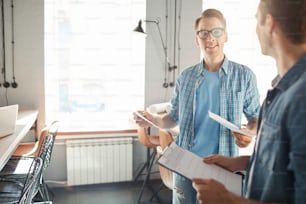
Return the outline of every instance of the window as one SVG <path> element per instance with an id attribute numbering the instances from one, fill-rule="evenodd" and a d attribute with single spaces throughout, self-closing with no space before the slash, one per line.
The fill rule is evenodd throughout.
<path id="1" fill-rule="evenodd" d="M 61 121 L 61 127 L 70 131 L 106 130 L 127 129 L 131 128 L 128 121 L 133 111 L 143 107 L 144 101 L 144 78 L 145 38 L 133 34 L 132 30 L 137 24 L 140 17 L 145 17 L 145 0 L 132 0 L 128 1 L 116 0 L 45 0 L 45 68 L 46 122 L 50 121 L 55 118 Z"/>

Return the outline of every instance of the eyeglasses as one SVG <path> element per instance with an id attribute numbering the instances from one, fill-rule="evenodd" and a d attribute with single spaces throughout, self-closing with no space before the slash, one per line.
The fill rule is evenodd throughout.
<path id="1" fill-rule="evenodd" d="M 213 37 L 217 38 L 221 37 L 224 32 L 224 28 L 223 28 L 217 27 L 219 28 L 214 28 L 211 30 L 200 30 L 196 32 L 200 39 L 206 39 L 209 35 L 209 33 L 211 33 Z"/>

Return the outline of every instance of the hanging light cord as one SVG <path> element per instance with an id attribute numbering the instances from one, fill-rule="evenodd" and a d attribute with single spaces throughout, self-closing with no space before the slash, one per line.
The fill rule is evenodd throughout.
<path id="1" fill-rule="evenodd" d="M 11 56 L 12 54 L 12 76 L 13 82 L 11 84 L 12 88 L 17 88 L 18 86 L 18 85 L 15 78 L 15 41 L 14 37 L 15 37 L 14 27 L 15 29 L 14 24 L 14 0 L 11 0 L 11 39 L 12 37 L 11 41 L 12 45 L 11 49 L 12 53 Z"/>
<path id="2" fill-rule="evenodd" d="M 2 68 L 1 73 L 2 71 L 3 75 L 4 82 L 6 82 L 6 76 L 5 63 L 6 65 L 5 60 L 5 35 L 4 26 L 5 28 L 4 23 L 4 0 L 2 0 L 1 3 L 1 12 L 2 20 L 1 18 L 2 22 Z"/>
<path id="3" fill-rule="evenodd" d="M 15 63 L 14 56 L 15 58 L 14 43 L 15 43 L 14 40 L 14 35 L 15 37 L 14 32 L 14 4 L 13 0 L 11 0 L 11 23 L 12 21 L 11 25 L 12 41 L 11 40 L 12 46 L 12 68 L 13 82 L 15 82 L 15 66 L 14 61 Z"/>
<path id="4" fill-rule="evenodd" d="M 168 38 L 168 19 L 169 21 L 168 16 L 168 1 L 169 0 L 165 1 L 166 6 L 165 7 L 165 39 L 166 47 L 165 52 L 168 52 L 167 48 Z M 167 59 L 165 59 L 165 68 L 164 72 L 165 71 L 164 75 L 165 75 L 163 87 L 166 88 L 168 88 L 169 84 L 169 74 L 168 70 L 170 66 L 170 63 L 169 58 Z M 165 54 L 166 57 L 169 55 Z"/>
<path id="5" fill-rule="evenodd" d="M 169 71 L 170 71 L 174 72 L 172 74 L 172 82 L 171 80 L 170 85 L 172 88 L 175 84 L 175 69 L 177 68 L 175 64 L 176 64 L 176 43 L 177 45 L 176 39 L 177 27 L 176 23 L 177 15 L 177 0 L 174 0 L 174 28 L 173 45 L 173 67 L 171 67 Z"/>
<path id="6" fill-rule="evenodd" d="M 177 34 L 178 32 L 177 38 L 178 36 L 178 53 L 177 60 L 178 64 L 177 69 L 177 73 L 180 73 L 180 68 L 181 60 L 180 62 L 181 58 L 180 59 L 181 55 L 181 22 L 182 6 L 182 0 L 180 0 L 179 8 L 178 11 L 179 9 L 178 20 L 178 30 Z"/>

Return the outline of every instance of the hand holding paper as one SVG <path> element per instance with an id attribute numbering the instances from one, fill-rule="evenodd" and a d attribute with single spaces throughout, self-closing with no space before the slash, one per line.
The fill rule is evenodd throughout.
<path id="1" fill-rule="evenodd" d="M 242 187 L 242 176 L 235 174 L 216 165 L 212 164 L 208 164 L 204 163 L 202 158 L 187 150 L 180 147 L 173 142 L 163 151 L 163 153 L 158 160 L 159 164 L 177 173 L 182 175 L 191 180 L 194 178 L 204 178 L 208 179 L 212 178 L 220 182 L 230 191 L 238 195 L 241 195 Z"/>
<path id="2" fill-rule="evenodd" d="M 151 121 L 146 118 L 141 114 L 139 112 L 135 111 L 134 114 L 137 115 L 137 116 L 151 125 L 157 128 L 161 128 L 155 124 Z"/>
<path id="3" fill-rule="evenodd" d="M 222 125 L 226 127 L 234 132 L 237 132 L 241 134 L 253 137 L 257 135 L 256 134 L 252 133 L 242 130 L 238 127 L 232 123 L 228 121 L 216 114 L 209 111 L 209 115 L 212 119 L 216 121 Z"/>

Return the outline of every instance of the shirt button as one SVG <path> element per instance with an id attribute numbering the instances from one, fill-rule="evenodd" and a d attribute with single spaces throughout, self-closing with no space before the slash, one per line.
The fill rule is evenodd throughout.
<path id="1" fill-rule="evenodd" d="M 269 100 L 268 99 L 267 104 L 271 104 L 271 101 Z"/>

